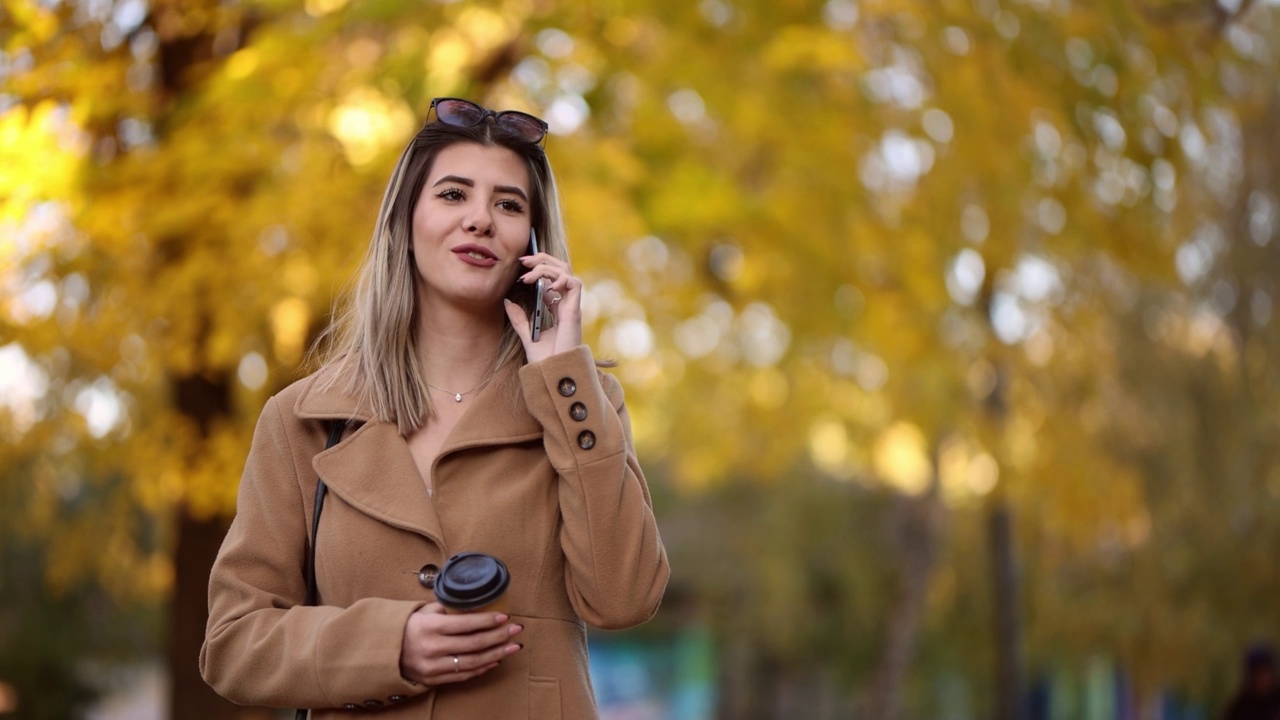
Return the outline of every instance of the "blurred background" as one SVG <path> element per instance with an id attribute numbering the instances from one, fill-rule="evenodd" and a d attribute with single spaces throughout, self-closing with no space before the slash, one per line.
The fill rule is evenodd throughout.
<path id="1" fill-rule="evenodd" d="M 1272 0 L 491 0 L 2 0 L 0 37 L 0 714 L 31 718 L 267 718 L 219 701 L 197 676 L 209 567 L 229 520 L 252 428 L 265 398 L 307 372 L 307 350 L 362 256 L 391 165 L 436 96 L 461 96 L 546 117 L 577 270 L 586 281 L 585 330 L 598 355 L 616 357 L 675 575 L 659 617 L 632 633 L 593 635 L 593 674 L 605 718 L 1152 719 L 1215 717 L 1241 682 L 1241 653 L 1280 632 L 1280 363 L 1280 4 Z"/>

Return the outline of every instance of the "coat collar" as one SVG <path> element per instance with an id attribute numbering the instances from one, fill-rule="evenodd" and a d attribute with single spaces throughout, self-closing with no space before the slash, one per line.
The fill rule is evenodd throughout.
<path id="1" fill-rule="evenodd" d="M 321 370 L 303 390 L 293 408 L 299 419 L 356 421 L 363 424 L 336 446 L 314 456 L 313 467 L 329 488 L 346 502 L 382 522 L 424 535 L 444 547 L 437 508 L 427 493 L 406 441 L 395 425 L 374 419 L 368 407 L 343 391 L 341 382 L 332 382 L 327 370 Z M 450 453 L 465 449 L 541 439 L 542 427 L 527 411 L 521 391 L 517 363 L 509 363 L 498 371 L 492 380 L 471 398 L 471 403 L 443 443 L 432 469 Z M 442 497 L 436 476 L 435 498 Z"/>

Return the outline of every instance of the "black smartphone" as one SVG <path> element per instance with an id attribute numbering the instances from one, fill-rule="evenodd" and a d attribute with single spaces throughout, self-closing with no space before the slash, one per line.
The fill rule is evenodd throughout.
<path id="1" fill-rule="evenodd" d="M 545 312 L 544 298 L 546 278 L 539 277 L 535 284 L 535 292 L 534 309 L 530 319 L 531 324 L 530 329 L 531 340 L 535 342 L 539 340 Z M 530 244 L 531 254 L 536 255 L 539 251 L 535 229 L 531 228 L 530 233 Z"/>

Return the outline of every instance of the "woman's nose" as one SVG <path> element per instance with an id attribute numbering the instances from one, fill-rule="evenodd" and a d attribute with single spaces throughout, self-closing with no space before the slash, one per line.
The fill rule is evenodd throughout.
<path id="1" fill-rule="evenodd" d="M 477 233 L 486 236 L 491 236 L 493 232 L 494 226 L 493 219 L 489 212 L 482 208 L 478 208 L 468 214 L 464 221 L 466 230 L 471 233 Z"/>

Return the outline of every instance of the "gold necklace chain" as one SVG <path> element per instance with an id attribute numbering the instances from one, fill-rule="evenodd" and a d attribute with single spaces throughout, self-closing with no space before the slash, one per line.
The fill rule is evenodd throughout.
<path id="1" fill-rule="evenodd" d="M 428 387 L 448 394 L 453 396 L 455 402 L 462 403 L 463 397 L 475 391 L 483 386 L 492 379 L 494 372 L 492 369 L 489 374 L 473 387 L 471 389 L 461 392 L 457 392 L 446 389 L 427 382 Z"/>

